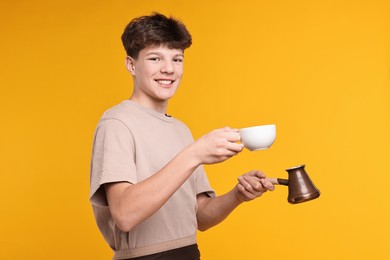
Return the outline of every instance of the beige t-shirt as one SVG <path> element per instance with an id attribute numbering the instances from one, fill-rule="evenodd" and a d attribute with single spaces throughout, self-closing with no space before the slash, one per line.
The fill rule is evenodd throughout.
<path id="1" fill-rule="evenodd" d="M 105 193 L 102 185 L 106 183 L 124 181 L 135 184 L 151 176 L 164 166 L 185 147 L 194 141 L 189 129 L 183 123 L 176 119 L 141 106 L 134 101 L 126 100 L 104 113 L 97 127 L 95 134 L 91 164 L 90 189 L 90 198 L 97 224 L 106 241 L 115 252 L 114 259 L 122 259 L 151 254 L 189 245 L 196 243 L 197 222 L 196 217 L 197 206 L 196 195 L 205 192 L 211 196 L 215 196 L 202 166 L 198 167 L 177 192 L 169 199 L 165 205 L 150 217 L 135 227 L 129 232 L 122 232 L 116 227 L 109 210 Z"/>

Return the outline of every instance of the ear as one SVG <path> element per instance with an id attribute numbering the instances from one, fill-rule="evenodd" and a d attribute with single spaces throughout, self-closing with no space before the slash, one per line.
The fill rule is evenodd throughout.
<path id="1" fill-rule="evenodd" d="M 127 55 L 125 62 L 126 67 L 129 72 L 133 75 L 135 75 L 135 61 L 132 57 L 128 56 Z"/>

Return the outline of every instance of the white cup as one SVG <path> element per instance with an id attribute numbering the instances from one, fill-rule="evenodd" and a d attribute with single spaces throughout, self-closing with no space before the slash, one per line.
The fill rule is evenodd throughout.
<path id="1" fill-rule="evenodd" d="M 241 141 L 246 148 L 251 151 L 268 149 L 274 142 L 276 135 L 276 126 L 275 124 L 272 124 L 268 125 L 263 125 L 244 128 L 239 129 L 239 132 L 241 137 Z"/>

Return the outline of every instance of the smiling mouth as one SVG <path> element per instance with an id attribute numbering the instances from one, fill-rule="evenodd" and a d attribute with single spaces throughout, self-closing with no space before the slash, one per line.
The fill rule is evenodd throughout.
<path id="1" fill-rule="evenodd" d="M 170 85 L 175 81 L 173 80 L 156 80 L 156 82 L 162 85 Z"/>

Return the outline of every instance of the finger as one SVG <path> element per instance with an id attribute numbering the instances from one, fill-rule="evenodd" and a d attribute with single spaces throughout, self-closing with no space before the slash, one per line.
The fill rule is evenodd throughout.
<path id="1" fill-rule="evenodd" d="M 261 179 L 260 182 L 265 189 L 272 191 L 276 188 L 275 187 L 269 180 L 265 179 Z"/>
<path id="2" fill-rule="evenodd" d="M 249 184 L 245 178 L 245 176 L 239 176 L 238 179 L 239 184 L 246 190 L 248 191 L 252 191 L 253 189 L 251 185 Z"/>
<path id="3" fill-rule="evenodd" d="M 233 147 L 230 145 L 226 145 L 226 147 L 219 149 L 219 152 L 216 152 L 222 157 L 224 157 L 229 158 L 236 155 L 241 151 L 239 147 Z"/>
<path id="4" fill-rule="evenodd" d="M 260 180 L 256 177 L 244 176 L 244 178 L 246 181 L 251 187 L 250 191 L 264 192 L 265 190 L 260 182 Z"/>
<path id="5" fill-rule="evenodd" d="M 237 185 L 239 192 L 240 190 L 241 196 L 242 196 L 244 201 L 252 200 L 256 198 L 257 196 L 249 192 L 240 184 Z"/>
<path id="6" fill-rule="evenodd" d="M 237 132 L 238 134 L 239 131 L 240 130 L 236 128 L 232 128 L 228 126 L 227 126 L 223 128 L 224 131 L 229 132 Z"/>
<path id="7" fill-rule="evenodd" d="M 246 173 L 245 174 L 245 175 L 255 177 L 257 177 L 258 172 L 257 174 L 258 170 L 252 170 Z"/>
<path id="8" fill-rule="evenodd" d="M 255 171 L 255 176 L 259 177 L 260 179 L 265 178 L 266 178 L 266 176 L 263 172 L 259 171 Z"/>
<path id="9" fill-rule="evenodd" d="M 249 185 L 250 186 L 251 186 L 249 182 L 248 184 L 248 179 L 250 178 L 246 175 L 242 175 L 238 177 L 239 183 L 240 183 L 246 188 L 250 189 Z"/>
<path id="10" fill-rule="evenodd" d="M 226 137 L 229 142 L 237 142 L 241 140 L 241 138 L 238 132 L 234 131 L 228 131 L 230 132 L 226 132 Z"/>
<path id="11" fill-rule="evenodd" d="M 267 189 L 263 187 L 263 186 L 258 178 L 249 176 L 248 175 L 244 175 L 243 177 L 242 175 L 239 181 L 248 192 L 255 194 L 259 192 L 263 193 L 263 192 L 267 191 Z"/>
<path id="12" fill-rule="evenodd" d="M 242 151 L 243 149 L 243 145 L 239 143 L 233 143 L 229 142 L 226 146 L 227 149 L 236 153 L 236 154 Z"/>

